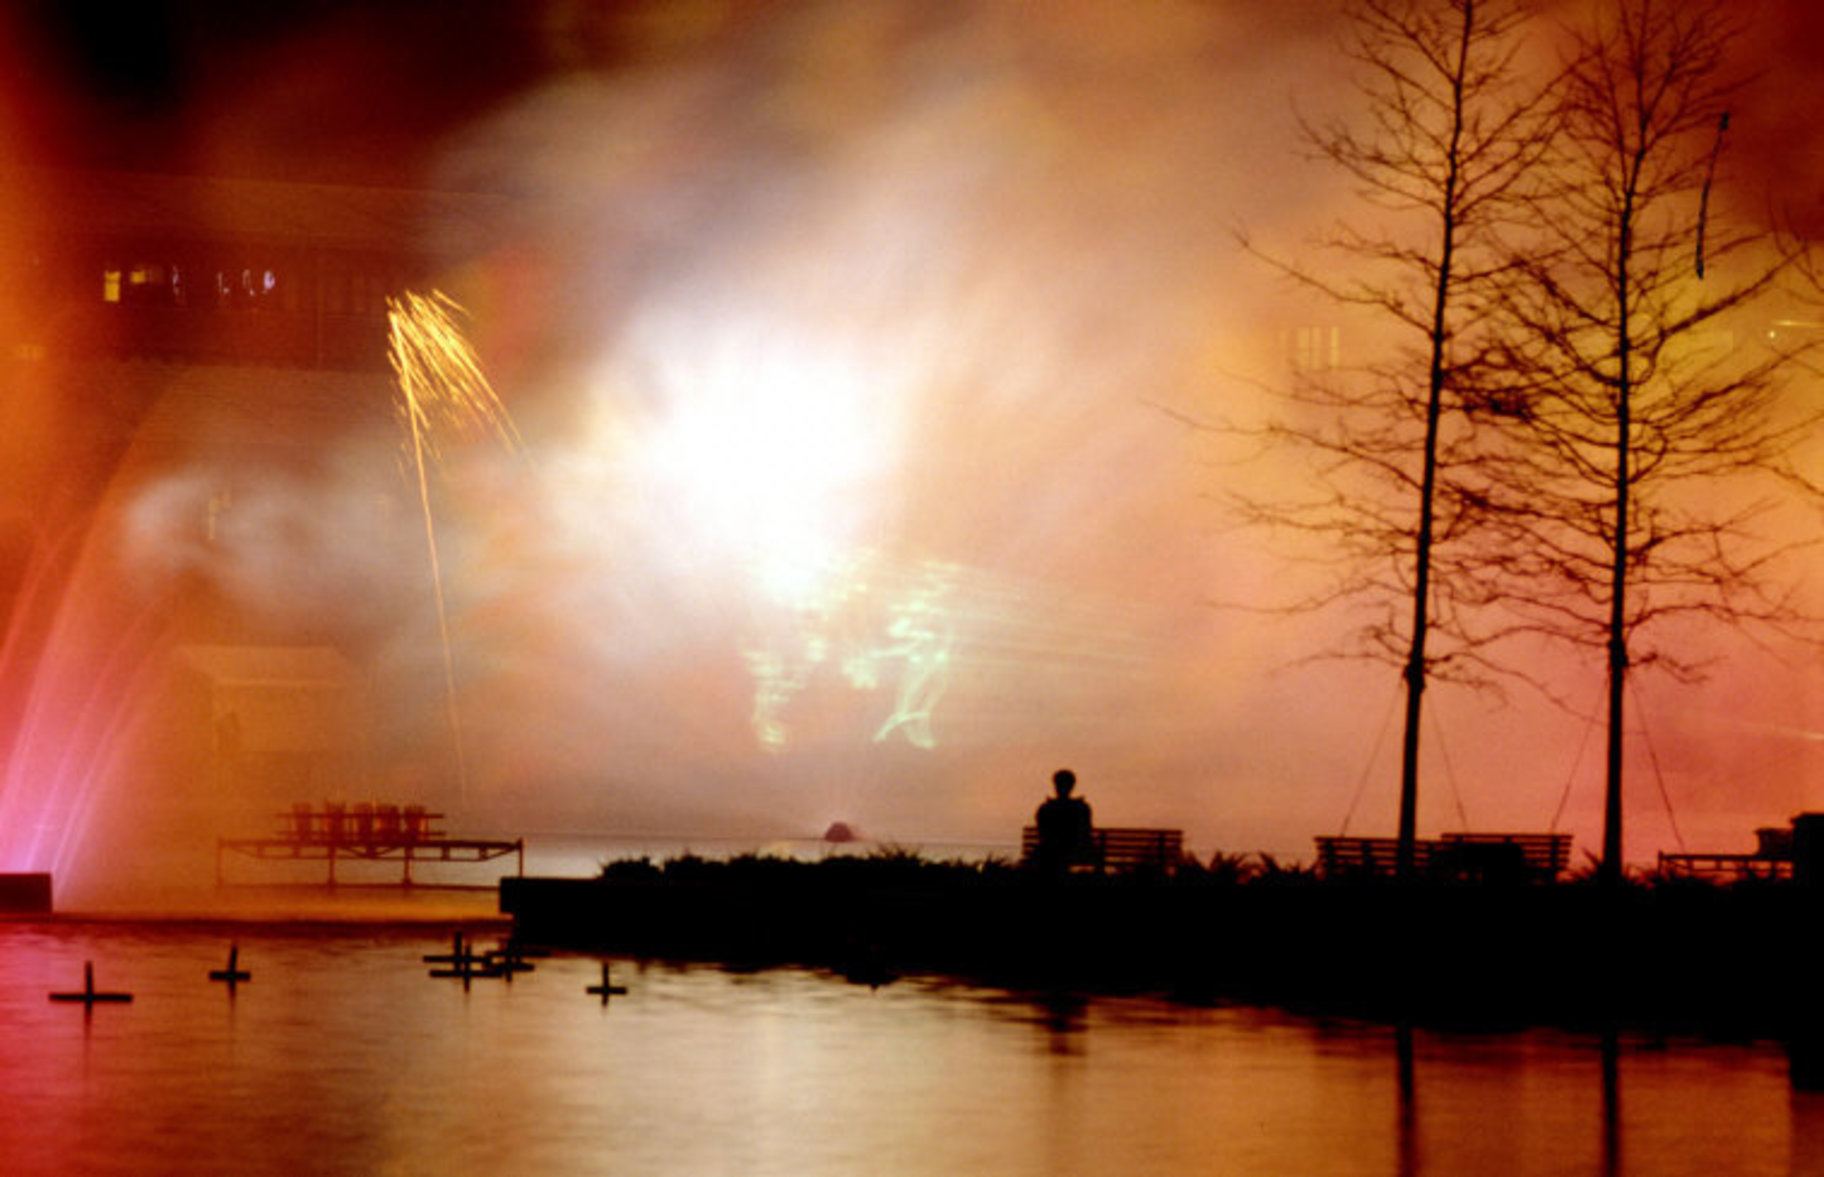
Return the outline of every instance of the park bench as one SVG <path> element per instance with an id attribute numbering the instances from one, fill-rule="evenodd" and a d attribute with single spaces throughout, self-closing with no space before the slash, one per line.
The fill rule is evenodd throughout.
<path id="1" fill-rule="evenodd" d="M 1185 859 L 1182 829 L 1123 827 L 1095 827 L 1092 832 L 1096 854 L 1094 868 L 1098 873 L 1175 872 Z M 1022 832 L 1022 863 L 1029 864 L 1036 862 L 1039 839 L 1037 826 L 1025 826 Z"/>
<path id="2" fill-rule="evenodd" d="M 1551 881 L 1568 868 L 1572 838 L 1565 833 L 1452 832 L 1435 839 L 1415 839 L 1413 846 L 1413 874 L 1418 878 L 1495 881 Z M 1398 873 L 1398 839 L 1389 837 L 1317 836 L 1318 872 L 1328 879 L 1392 878 Z"/>
<path id="3" fill-rule="evenodd" d="M 1663 875 L 1705 879 L 1722 882 L 1731 882 L 1749 879 L 1791 879 L 1793 870 L 1792 859 L 1768 858 L 1757 853 L 1691 852 L 1662 852 L 1658 855 L 1659 869 Z"/>
<path id="4" fill-rule="evenodd" d="M 1758 846 L 1753 853 L 1693 852 L 1659 852 L 1659 869 L 1662 874 L 1721 881 L 1737 881 L 1749 879 L 1789 879 L 1793 877 L 1794 863 L 1792 826 L 1763 828 L 1756 831 Z"/>
<path id="5" fill-rule="evenodd" d="M 1452 877 L 1515 881 L 1553 881 L 1570 866 L 1572 837 L 1569 833 L 1491 832 L 1453 832 L 1442 834 L 1432 860 L 1433 873 L 1445 873 Z"/>
<path id="6" fill-rule="evenodd" d="M 1329 879 L 1391 878 L 1397 873 L 1398 839 L 1388 837 L 1319 836 L 1315 838 L 1318 853 L 1317 865 L 1320 876 Z M 1428 871 L 1431 856 L 1438 843 L 1427 840 L 1415 840 L 1413 848 L 1415 872 L 1422 875 Z"/>

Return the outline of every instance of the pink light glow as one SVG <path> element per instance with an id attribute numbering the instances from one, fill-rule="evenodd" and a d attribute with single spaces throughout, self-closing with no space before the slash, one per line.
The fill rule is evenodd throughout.
<path id="1" fill-rule="evenodd" d="M 1184 417 L 1247 411 L 1299 328 L 1325 327 L 1239 251 L 1231 225 L 1293 244 L 1324 228 L 1352 195 L 1298 161 L 1288 78 L 1307 109 L 1342 102 L 1328 30 L 1299 10 L 1201 4 L 965 6 L 929 21 L 910 3 L 761 5 L 720 31 L 654 16 L 611 30 L 630 59 L 576 64 L 589 39 L 546 48 L 570 61 L 436 141 L 425 186 L 513 192 L 494 238 L 435 282 L 471 311 L 473 341 L 523 439 L 523 453 L 456 443 L 427 483 L 447 599 L 447 647 L 429 597 L 419 490 L 402 472 L 385 376 L 123 364 L 117 402 L 95 392 L 81 356 L 3 355 L 20 394 L 0 402 L 7 552 L 21 551 L 0 665 L 8 755 L 0 789 L 0 870 L 55 870 L 63 896 L 170 873 L 203 878 L 215 834 L 258 830 L 289 801 L 413 793 L 471 827 L 776 837 L 848 821 L 891 842 L 1014 840 L 1058 764 L 1071 764 L 1106 821 L 1185 827 L 1192 847 L 1307 855 L 1312 833 L 1387 831 L 1397 772 L 1384 728 L 1398 675 L 1385 668 L 1299 661 L 1332 647 L 1333 630 L 1211 605 L 1269 600 L 1313 575 L 1227 527 L 1208 499 L 1227 474 Z M 1816 805 L 1824 682 L 1814 661 L 1722 640 L 1708 685 L 1642 684 L 1630 850 L 1743 847 L 1754 828 Z M 1555 814 L 1593 848 L 1599 800 L 1583 719 L 1519 694 L 1509 702 L 1434 689 L 1420 827 L 1544 828 Z M 248 145 L 291 133 L 304 48 L 291 44 L 269 81 L 249 75 L 186 123 L 199 156 L 230 171 Z M 386 71 L 368 69 L 335 98 L 328 125 L 352 126 L 393 99 Z M 1595 714 L 1599 666 L 1542 655 L 1541 666 Z M 263 650 L 260 668 L 198 670 L 197 645 Z M 30 345 L 39 326 L 0 288 L 0 335 Z M 468 767 L 450 747 L 444 649 Z M 6 188 L 0 218 L 26 226 L 23 196 Z M 0 242 L 16 261 L 33 239 L 28 229 Z"/>

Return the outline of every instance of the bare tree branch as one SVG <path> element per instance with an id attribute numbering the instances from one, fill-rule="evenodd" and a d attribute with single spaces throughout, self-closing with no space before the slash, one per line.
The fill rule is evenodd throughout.
<path id="1" fill-rule="evenodd" d="M 1538 633 L 1606 651 L 1609 683 L 1603 881 L 1621 878 L 1623 685 L 1630 669 L 1652 664 L 1689 678 L 1700 666 L 1650 642 L 1649 633 L 1683 617 L 1739 626 L 1797 622 L 1791 596 L 1771 587 L 1794 546 L 1760 534 L 1755 525 L 1771 507 L 1753 488 L 1806 486 L 1789 460 L 1798 442 L 1819 422 L 1818 414 L 1775 415 L 1782 377 L 1795 370 L 1803 348 L 1761 345 L 1756 315 L 1802 258 L 1766 232 L 1718 222 L 1709 200 L 1728 111 L 1740 88 L 1727 59 L 1738 30 L 1725 3 L 1612 0 L 1594 25 L 1578 32 L 1579 52 L 1558 90 L 1558 133 L 1541 185 L 1523 194 L 1533 204 L 1532 231 L 1509 234 L 1514 280 L 1500 285 L 1501 314 L 1510 326 L 1489 361 L 1526 390 L 1526 411 L 1509 418 L 1516 459 L 1503 465 L 1496 516 L 1515 529 L 1507 608 Z"/>
<path id="2" fill-rule="evenodd" d="M 1356 371 L 1307 372 L 1282 399 L 1284 413 L 1251 431 L 1270 453 L 1296 453 L 1310 464 L 1306 496 L 1259 499 L 1242 490 L 1230 496 L 1238 516 L 1276 532 L 1321 538 L 1342 565 L 1331 587 L 1294 607 L 1348 609 L 1357 620 L 1350 652 L 1399 665 L 1406 692 L 1399 826 L 1401 872 L 1413 865 L 1422 691 L 1434 677 L 1487 683 L 1493 663 L 1481 652 L 1501 631 L 1477 624 L 1501 558 L 1482 519 L 1496 500 L 1488 419 L 1522 403 L 1482 379 L 1497 369 L 1488 357 L 1500 350 L 1487 313 L 1512 263 L 1497 247 L 1502 229 L 1521 218 L 1550 145 L 1550 86 L 1527 81 L 1519 64 L 1528 12 L 1522 0 L 1356 0 L 1344 52 L 1357 68 L 1358 111 L 1352 120 L 1301 124 L 1310 150 L 1346 177 L 1375 216 L 1337 228 L 1322 244 L 1346 263 L 1337 274 L 1286 261 L 1242 243 L 1296 283 L 1343 307 L 1366 310 L 1405 334 L 1406 343 L 1388 360 Z"/>

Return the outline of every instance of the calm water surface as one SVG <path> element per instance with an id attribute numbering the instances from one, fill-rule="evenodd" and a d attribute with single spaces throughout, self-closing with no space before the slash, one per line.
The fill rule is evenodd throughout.
<path id="1" fill-rule="evenodd" d="M 1824 1095 L 1792 1092 L 1783 1053 L 1774 1045 L 1600 1040 L 1544 1030 L 1476 1037 L 1312 1020 L 1250 1008 L 1193 1009 L 1144 999 L 1048 1001 L 928 979 L 904 979 L 875 990 L 809 971 L 751 973 L 614 961 L 615 979 L 630 991 L 605 1005 L 584 991 L 601 977 L 599 958 L 557 955 L 510 982 L 430 979 L 422 955 L 448 948 L 448 933 L 432 928 L 285 928 L 0 922 L 0 1173 L 20 1177 L 54 1174 L 255 1174 L 870 1175 L 1519 1175 L 1824 1174 Z M 48 992 L 80 987 L 84 960 L 94 961 L 99 988 L 132 990 L 133 1003 L 84 1009 L 47 1000 Z M 232 990 L 205 975 L 223 966 L 231 940 L 254 979 Z"/>

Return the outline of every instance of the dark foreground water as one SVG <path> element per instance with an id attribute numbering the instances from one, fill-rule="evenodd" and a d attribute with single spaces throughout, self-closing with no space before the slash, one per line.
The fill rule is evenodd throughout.
<path id="1" fill-rule="evenodd" d="M 1824 1095 L 1793 1091 L 1778 1046 L 1585 1037 L 1547 1030 L 1472 1036 L 1313 1020 L 1251 1008 L 1195 1009 L 1144 999 L 1046 1000 L 922 978 L 871 988 L 815 973 L 612 963 L 627 992 L 605 1004 L 584 990 L 600 979 L 600 959 L 559 955 L 510 982 L 430 979 L 422 956 L 449 947 L 442 928 L 295 927 L 0 922 L 0 1172 L 12 1177 L 58 1174 L 515 1174 L 711 1177 L 1149 1175 L 1695 1175 L 1824 1174 Z M 80 987 L 84 961 L 94 961 L 99 988 L 132 990 L 133 1003 L 84 1009 L 47 1000 L 49 992 Z M 206 976 L 223 966 L 231 940 L 254 978 L 232 990 Z"/>

